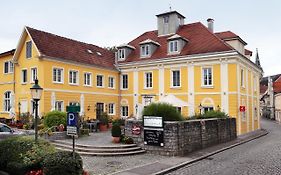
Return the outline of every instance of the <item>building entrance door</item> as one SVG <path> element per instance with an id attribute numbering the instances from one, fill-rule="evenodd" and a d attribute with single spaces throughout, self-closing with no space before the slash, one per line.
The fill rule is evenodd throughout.
<path id="1" fill-rule="evenodd" d="M 101 116 L 104 111 L 104 103 L 97 103 L 96 106 L 96 115 L 97 119 L 100 119 Z"/>

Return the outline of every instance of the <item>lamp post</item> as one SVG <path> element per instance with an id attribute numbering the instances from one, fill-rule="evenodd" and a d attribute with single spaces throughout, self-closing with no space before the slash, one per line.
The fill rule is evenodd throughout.
<path id="1" fill-rule="evenodd" d="M 201 103 L 200 104 L 199 106 L 200 114 L 202 114 L 202 111 L 203 107 Z"/>
<path id="2" fill-rule="evenodd" d="M 40 101 L 43 89 L 39 86 L 38 81 L 39 80 L 35 79 L 35 84 L 30 88 L 32 99 L 33 99 L 35 103 L 34 102 L 35 114 L 35 128 L 34 126 L 35 130 L 35 143 L 39 142 L 38 141 L 38 101 Z"/>

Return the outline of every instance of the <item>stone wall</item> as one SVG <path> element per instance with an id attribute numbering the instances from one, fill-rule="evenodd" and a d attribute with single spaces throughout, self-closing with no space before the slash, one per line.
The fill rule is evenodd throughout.
<path id="1" fill-rule="evenodd" d="M 223 143 L 234 139 L 237 137 L 236 130 L 236 122 L 235 118 L 230 118 L 226 119 L 211 119 L 193 120 L 178 122 L 164 122 L 164 147 L 156 146 L 144 145 L 143 137 L 144 138 L 143 132 L 142 121 L 140 120 L 130 120 L 126 121 L 125 131 L 125 135 L 133 138 L 136 144 L 137 144 L 148 151 L 155 154 L 173 156 L 182 156 L 193 151 L 211 146 L 219 143 Z M 132 133 L 132 129 L 135 124 L 141 128 L 141 135 L 136 135 Z"/>

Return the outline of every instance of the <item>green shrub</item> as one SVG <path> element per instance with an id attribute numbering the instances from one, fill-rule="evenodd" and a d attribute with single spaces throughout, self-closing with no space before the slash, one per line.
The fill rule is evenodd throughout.
<path id="1" fill-rule="evenodd" d="M 120 138 L 120 142 L 124 144 L 133 144 L 134 142 L 133 138 L 123 135 L 121 135 Z"/>
<path id="2" fill-rule="evenodd" d="M 61 152 L 57 152 L 49 155 L 44 159 L 43 164 L 44 170 L 43 168 L 44 175 L 82 175 L 83 171 L 82 159 L 81 158 L 79 154 L 75 153 L 75 159 L 73 159 L 72 152 L 68 152 L 65 151 Z"/>
<path id="3" fill-rule="evenodd" d="M 0 169 L 8 171 L 9 173 L 17 175 L 17 173 L 20 174 L 24 173 L 28 170 L 40 168 L 42 166 L 41 163 L 46 155 L 55 152 L 55 148 L 48 142 L 44 140 L 39 139 L 37 144 L 35 144 L 34 139 L 34 137 L 30 136 L 23 136 L 19 137 L 12 137 L 4 140 L 0 142 Z"/>
<path id="4" fill-rule="evenodd" d="M 109 121 L 109 117 L 107 113 L 105 112 L 103 112 L 100 117 L 99 119 L 101 124 L 108 125 Z"/>
<path id="5" fill-rule="evenodd" d="M 209 111 L 203 114 L 195 114 L 195 115 L 188 118 L 188 120 L 201 119 L 216 118 L 226 118 L 230 117 L 225 113 L 220 111 L 216 111 L 212 110 L 214 111 Z"/>
<path id="6" fill-rule="evenodd" d="M 184 119 L 183 117 L 177 109 L 173 106 L 169 104 L 165 103 L 153 103 L 144 108 L 143 112 L 143 116 L 156 116 L 163 117 L 163 120 L 166 121 L 183 121 Z"/>
<path id="7" fill-rule="evenodd" d="M 116 124 L 113 124 L 111 132 L 112 132 L 112 137 L 120 137 L 121 135 L 121 128 L 119 124 L 118 123 L 114 123 Z"/>
<path id="8" fill-rule="evenodd" d="M 52 112 L 48 112 L 44 117 L 44 126 L 47 127 L 58 126 L 61 124 L 63 124 L 66 128 L 66 114 L 65 112 L 55 111 L 50 111 Z"/>
<path id="9" fill-rule="evenodd" d="M 112 121 L 112 125 L 113 125 L 117 124 L 121 126 L 125 126 L 125 119 L 121 118 L 117 118 L 119 119 L 115 119 Z"/>

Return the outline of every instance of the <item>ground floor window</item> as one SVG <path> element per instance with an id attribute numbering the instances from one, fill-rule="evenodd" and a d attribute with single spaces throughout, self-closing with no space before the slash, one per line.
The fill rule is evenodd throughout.
<path id="1" fill-rule="evenodd" d="M 108 114 L 110 115 L 114 115 L 115 113 L 115 104 L 113 103 L 109 103 L 108 106 Z"/>
<path id="2" fill-rule="evenodd" d="M 180 114 L 182 109 L 181 108 L 181 107 L 176 107 L 176 109 Z"/>
<path id="3" fill-rule="evenodd" d="M 128 117 L 128 106 L 122 106 L 121 109 L 121 116 L 124 117 Z"/>
<path id="4" fill-rule="evenodd" d="M 55 104 L 55 110 L 60 111 L 64 111 L 64 108 L 63 101 L 56 101 Z"/>
<path id="5" fill-rule="evenodd" d="M 11 92 L 9 91 L 5 93 L 4 96 L 4 111 L 8 112 L 10 110 L 11 106 L 10 103 L 11 105 Z"/>
<path id="6" fill-rule="evenodd" d="M 209 111 L 213 111 L 215 109 L 212 107 L 203 107 L 203 112 L 205 113 Z"/>

